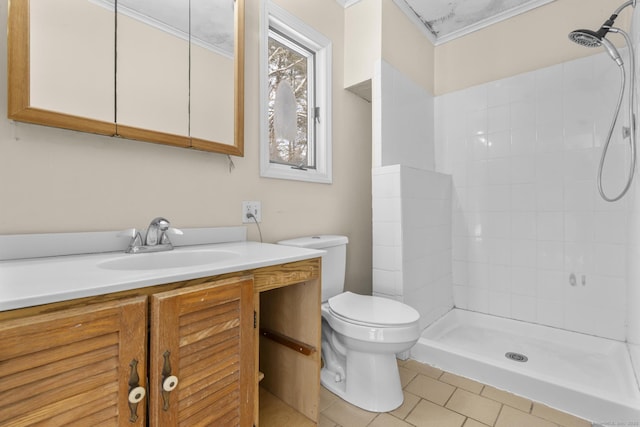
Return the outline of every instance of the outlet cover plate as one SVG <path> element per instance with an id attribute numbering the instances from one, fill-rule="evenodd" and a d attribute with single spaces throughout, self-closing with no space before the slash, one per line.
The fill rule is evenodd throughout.
<path id="1" fill-rule="evenodd" d="M 248 218 L 246 214 L 250 213 L 254 215 L 257 222 L 261 222 L 261 201 L 242 201 L 242 223 L 252 223 L 254 222 L 253 218 Z"/>

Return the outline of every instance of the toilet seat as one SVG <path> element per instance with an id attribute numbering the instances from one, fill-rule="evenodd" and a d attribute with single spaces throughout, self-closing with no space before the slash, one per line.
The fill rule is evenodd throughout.
<path id="1" fill-rule="evenodd" d="M 347 339 L 351 339 L 372 344 L 375 343 L 386 344 L 415 342 L 419 336 L 419 313 L 411 307 L 397 301 L 379 297 L 360 295 L 346 292 L 331 298 L 321 306 L 322 316 L 334 330 L 342 335 Z"/>
<path id="2" fill-rule="evenodd" d="M 321 307 L 322 317 L 334 331 L 340 334 L 347 340 L 351 339 L 371 344 L 377 343 L 387 345 L 391 344 L 416 342 L 419 337 L 420 333 L 419 324 L 419 320 L 408 324 L 391 326 L 385 325 L 381 326 L 368 324 L 359 324 L 351 320 L 343 318 L 332 311 L 327 303 L 323 303 Z"/>
<path id="3" fill-rule="evenodd" d="M 375 296 L 368 296 L 356 294 L 349 292 L 345 292 L 328 299 L 328 304 L 333 314 L 347 322 L 359 325 L 366 326 L 380 327 L 384 328 L 405 326 L 417 322 L 420 317 L 419 313 L 411 307 L 398 301 Z"/>

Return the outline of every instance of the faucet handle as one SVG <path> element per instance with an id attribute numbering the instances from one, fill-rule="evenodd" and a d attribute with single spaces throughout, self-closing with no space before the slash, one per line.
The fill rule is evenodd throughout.
<path id="1" fill-rule="evenodd" d="M 127 229 L 120 232 L 115 236 L 120 237 L 124 237 L 135 238 L 137 233 L 138 233 L 136 229 L 137 228 L 129 228 L 131 229 Z"/>
<path id="2" fill-rule="evenodd" d="M 182 235 L 184 234 L 182 230 L 181 230 L 177 228 L 171 227 L 165 232 L 167 233 L 175 235 Z"/>
<path id="3" fill-rule="evenodd" d="M 142 238 L 140 233 L 135 228 L 131 228 L 120 232 L 116 235 L 119 237 L 127 237 L 131 239 L 127 248 L 125 252 L 130 253 L 135 253 L 142 244 Z"/>
<path id="4" fill-rule="evenodd" d="M 173 227 L 169 227 L 167 230 L 162 232 L 161 235 L 159 243 L 162 244 L 171 244 L 168 234 L 177 235 L 183 235 L 184 233 L 179 229 Z"/>

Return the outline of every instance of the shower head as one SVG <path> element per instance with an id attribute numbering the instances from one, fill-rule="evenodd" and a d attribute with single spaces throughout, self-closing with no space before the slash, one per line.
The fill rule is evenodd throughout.
<path id="1" fill-rule="evenodd" d="M 595 32 L 591 30 L 581 29 L 570 32 L 568 36 L 570 40 L 582 46 L 589 47 L 597 47 L 601 46 L 601 37 Z"/>
<path id="2" fill-rule="evenodd" d="M 570 40 L 582 46 L 589 47 L 596 47 L 603 46 L 609 55 L 620 67 L 624 64 L 618 51 L 612 43 L 602 35 L 600 35 L 604 27 L 600 31 L 596 32 L 590 30 L 580 29 L 570 32 L 568 36 Z M 610 27 L 606 27 L 604 34 L 612 29 Z"/>
<path id="3" fill-rule="evenodd" d="M 636 0 L 628 0 L 615 10 L 608 20 L 604 22 L 600 28 L 596 31 L 581 29 L 576 30 L 569 33 L 569 39 L 576 43 L 586 47 L 598 47 L 604 44 L 610 55 L 615 59 L 614 56 L 608 46 L 603 41 L 606 35 L 612 28 L 616 19 L 622 10 L 629 6 L 636 7 Z"/>

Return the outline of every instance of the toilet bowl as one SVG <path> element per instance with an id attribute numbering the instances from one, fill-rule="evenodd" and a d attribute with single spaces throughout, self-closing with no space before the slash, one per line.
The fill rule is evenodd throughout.
<path id="1" fill-rule="evenodd" d="M 325 364 L 321 371 L 321 384 L 345 400 L 365 410 L 376 412 L 387 412 L 395 409 L 403 403 L 403 394 L 396 359 L 396 353 L 406 351 L 415 344 L 419 336 L 419 313 L 412 308 L 399 302 L 379 297 L 366 296 L 345 292 L 329 299 L 322 307 L 322 356 Z"/>
<path id="2" fill-rule="evenodd" d="M 322 249 L 326 251 L 322 261 L 322 358 L 321 381 L 322 385 L 346 401 L 367 411 L 384 412 L 394 410 L 403 403 L 403 394 L 395 354 L 409 350 L 419 339 L 419 313 L 411 307 L 398 301 L 376 296 L 361 295 L 350 292 L 343 292 L 346 261 L 346 248 L 347 238 L 343 236 L 314 236 L 277 242 L 286 245 Z"/>

